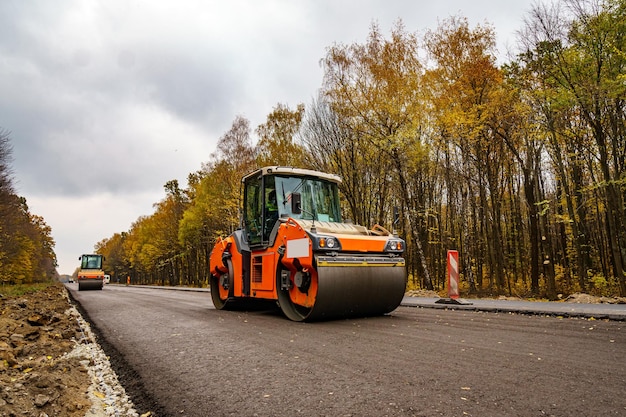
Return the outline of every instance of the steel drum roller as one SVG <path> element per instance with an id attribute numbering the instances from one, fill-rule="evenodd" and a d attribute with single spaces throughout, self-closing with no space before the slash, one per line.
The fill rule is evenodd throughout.
<path id="1" fill-rule="evenodd" d="M 318 286 L 316 300 L 308 315 L 304 319 L 308 321 L 329 319 L 340 317 L 374 316 L 391 312 L 399 306 L 404 295 L 406 284 L 406 271 L 403 258 L 372 257 L 348 257 L 342 256 L 316 258 L 317 264 Z"/>
<path id="2" fill-rule="evenodd" d="M 103 281 L 99 280 L 80 280 L 78 286 L 79 284 L 79 290 L 101 290 L 103 287 Z"/>

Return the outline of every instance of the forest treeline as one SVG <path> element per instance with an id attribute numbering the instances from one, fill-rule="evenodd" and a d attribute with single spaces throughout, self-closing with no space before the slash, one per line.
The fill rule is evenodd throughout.
<path id="1" fill-rule="evenodd" d="M 44 282 L 48 282 L 57 277 L 56 267 L 57 263 L 54 248 L 54 241 L 51 236 L 51 228 L 47 225 L 42 217 L 30 213 L 26 199 L 17 195 L 14 186 L 12 168 L 12 149 L 9 132 L 0 127 L 0 284 L 26 284 Z"/>
<path id="2" fill-rule="evenodd" d="M 471 27 L 464 17 L 452 16 L 419 37 L 398 21 L 386 37 L 374 23 L 364 43 L 330 45 L 321 61 L 325 75 L 317 97 L 308 106 L 277 104 L 264 123 L 253 130 L 248 119 L 237 117 L 200 170 L 189 174 L 187 188 L 181 189 L 176 179 L 165 184 L 165 198 L 156 204 L 154 214 L 137 219 L 128 230 L 113 235 L 96 244 L 96 250 L 106 256 L 106 267 L 114 277 L 139 283 L 207 286 L 209 254 L 217 237 L 227 235 L 239 226 L 240 179 L 244 174 L 264 165 L 285 165 L 310 168 L 341 175 L 344 217 L 368 227 L 376 223 L 390 227 L 396 210 L 401 220 L 394 226 L 407 242 L 406 260 L 411 285 L 436 290 L 444 288 L 446 250 L 458 249 L 464 292 L 549 297 L 580 291 L 626 297 L 626 177 L 625 168 L 626 146 L 626 2 L 622 0 L 562 0 L 550 5 L 538 4 L 525 16 L 519 35 L 518 55 L 498 65 L 495 30 L 488 24 Z"/>

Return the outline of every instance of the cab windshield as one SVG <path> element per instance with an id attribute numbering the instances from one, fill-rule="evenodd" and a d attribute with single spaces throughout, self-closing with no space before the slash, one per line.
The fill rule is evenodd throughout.
<path id="1" fill-rule="evenodd" d="M 278 200 L 278 207 L 280 215 L 286 215 L 290 217 L 325 222 L 341 222 L 337 183 L 316 179 L 297 177 L 275 177 L 276 189 Z M 299 193 L 301 196 L 301 213 L 295 215 L 292 211 L 291 198 L 292 193 Z"/>
<path id="2" fill-rule="evenodd" d="M 277 175 L 267 175 L 248 179 L 245 186 L 244 199 L 244 224 L 248 242 L 253 246 L 266 244 L 271 240 L 272 232 L 277 225 L 278 219 L 282 217 L 291 217 L 297 219 L 313 220 L 321 222 L 341 222 L 338 188 L 336 183 L 316 178 L 282 176 Z M 292 209 L 292 196 L 295 192 L 300 195 L 300 213 L 296 214 Z"/>
<path id="3" fill-rule="evenodd" d="M 82 255 L 81 260 L 81 269 L 101 269 L 102 267 L 102 256 L 100 255 Z"/>

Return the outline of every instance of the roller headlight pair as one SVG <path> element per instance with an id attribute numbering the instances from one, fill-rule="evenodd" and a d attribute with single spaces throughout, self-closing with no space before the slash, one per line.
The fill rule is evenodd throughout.
<path id="1" fill-rule="evenodd" d="M 400 253 L 404 252 L 405 248 L 405 244 L 404 240 L 400 239 L 391 239 L 389 240 L 388 240 L 385 246 L 385 252 L 389 252 Z"/>
<path id="2" fill-rule="evenodd" d="M 339 241 L 336 237 L 328 236 L 316 236 L 313 240 L 315 244 L 314 250 L 340 250 L 341 246 Z"/>

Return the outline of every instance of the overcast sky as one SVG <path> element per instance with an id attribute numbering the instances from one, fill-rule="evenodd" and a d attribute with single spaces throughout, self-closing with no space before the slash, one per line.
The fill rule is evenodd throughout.
<path id="1" fill-rule="evenodd" d="M 471 25 L 490 23 L 496 30 L 500 57 L 504 60 L 508 50 L 515 50 L 516 34 L 533 2 L 529 0 L 442 0 L 438 1 L 392 0 L 268 0 L 174 0 L 0 0 L 0 128 L 10 132 L 16 190 L 26 198 L 32 213 L 43 217 L 52 230 L 61 275 L 74 273 L 80 254 L 92 252 L 96 242 L 128 229 L 140 216 L 153 214 L 153 205 L 165 196 L 163 185 L 174 178 L 185 188 L 188 173 L 198 170 L 215 148 L 216 142 L 230 127 L 238 114 L 248 119 L 253 129 L 264 122 L 275 105 L 281 102 L 293 108 L 299 103 L 309 104 L 320 87 L 323 74 L 319 62 L 332 44 L 365 43 L 372 23 L 377 22 L 383 34 L 388 37 L 394 22 L 401 18 L 408 31 L 422 34 L 453 14 L 467 17 Z"/>

